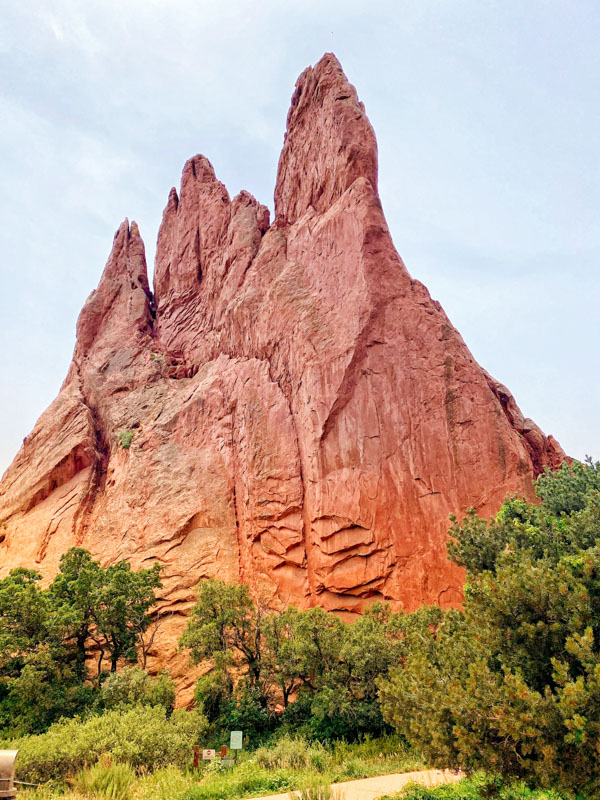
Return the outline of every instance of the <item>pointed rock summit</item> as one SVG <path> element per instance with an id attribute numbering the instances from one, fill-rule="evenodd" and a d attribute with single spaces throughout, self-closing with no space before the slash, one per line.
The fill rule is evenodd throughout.
<path id="1" fill-rule="evenodd" d="M 462 600 L 462 572 L 445 558 L 449 515 L 474 507 L 482 514 L 493 514 L 509 493 L 533 498 L 532 480 L 544 467 L 557 468 L 565 456 L 558 444 L 522 415 L 510 393 L 475 362 L 464 341 L 423 285 L 412 279 L 394 248 L 377 193 L 377 140 L 363 108 L 334 55 L 328 54 L 301 75 L 294 90 L 277 177 L 274 222 L 270 224 L 268 209 L 245 191 L 232 199 L 204 155 L 186 162 L 179 191 L 171 190 L 159 232 L 152 295 L 148 282 L 143 244 L 135 223 L 120 226 L 99 285 L 80 312 L 73 362 L 58 397 L 40 419 L 0 483 L 0 566 L 3 574 L 17 565 L 34 566 L 50 578 L 66 548 L 81 544 L 106 563 L 126 556 L 136 568 L 157 561 L 164 567 L 164 589 L 158 608 L 174 613 L 155 641 L 155 664 L 171 667 L 185 689 L 194 681 L 175 645 L 199 579 L 212 576 L 244 582 L 274 605 L 319 606 L 348 615 L 382 599 L 409 610 L 423 603 L 456 604 Z M 134 436 L 128 450 L 120 446 L 124 431 Z"/>
<path id="2" fill-rule="evenodd" d="M 375 134 L 354 88 L 348 81 L 337 58 L 332 54 L 326 54 L 315 67 L 306 69 L 297 81 L 288 116 L 284 144 L 279 163 L 275 193 L 275 218 L 286 224 L 295 223 L 309 208 L 323 213 L 359 178 L 364 178 L 377 192 L 377 147 Z"/>

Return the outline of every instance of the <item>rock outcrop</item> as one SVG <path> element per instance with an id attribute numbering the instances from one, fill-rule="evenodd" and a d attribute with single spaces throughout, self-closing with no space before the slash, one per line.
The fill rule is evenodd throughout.
<path id="1" fill-rule="evenodd" d="M 153 295 L 148 283 L 143 244 L 135 223 L 122 223 L 99 285 L 80 312 L 73 362 L 58 396 L 36 425 L 0 484 L 0 566 L 3 574 L 16 565 L 35 566 L 50 578 L 66 548 L 82 544 L 105 563 L 126 557 L 137 567 L 159 561 L 164 567 L 165 585 L 159 608 L 173 614 L 156 639 L 155 658 L 185 679 L 185 660 L 176 653 L 175 642 L 199 579 L 210 576 L 243 581 L 275 605 L 292 603 L 351 614 L 380 598 L 409 610 L 423 603 L 458 604 L 461 599 L 462 572 L 447 561 L 445 547 L 449 515 L 474 506 L 481 514 L 493 514 L 509 493 L 532 497 L 532 478 L 546 466 L 557 467 L 565 456 L 558 444 L 522 415 L 510 393 L 476 363 L 461 337 L 424 286 L 410 276 L 394 248 L 378 197 L 376 139 L 363 107 L 334 56 L 328 55 L 300 76 L 293 95 L 275 189 L 275 221 L 270 225 L 268 209 L 244 191 L 232 200 L 205 156 L 196 156 L 185 164 L 179 192 L 172 188 L 159 231 Z M 128 449 L 119 445 L 123 433 L 134 436 Z"/>

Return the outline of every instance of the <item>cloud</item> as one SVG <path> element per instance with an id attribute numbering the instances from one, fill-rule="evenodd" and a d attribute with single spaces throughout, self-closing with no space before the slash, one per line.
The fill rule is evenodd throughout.
<path id="1" fill-rule="evenodd" d="M 97 282 L 115 231 L 124 216 L 138 220 L 151 260 L 162 209 L 187 157 L 199 151 L 207 155 L 232 194 L 244 188 L 270 204 L 289 100 L 297 74 L 329 49 L 337 53 L 367 108 L 380 142 L 380 191 L 395 243 L 413 275 L 428 282 L 479 359 L 511 387 L 525 412 L 553 431 L 571 453 L 600 452 L 595 413 L 600 387 L 595 364 L 595 307 L 598 295 L 600 165 L 598 136 L 599 5 L 593 2 L 536 4 L 425 0 L 291 0 L 226 0 L 106 0 L 82 3 L 78 0 L 4 0 L 0 34 L 1 198 L 0 262 L 2 271 L 0 357 L 4 382 L 0 391 L 0 470 L 11 460 L 18 445 L 59 387 L 70 357 L 76 317 L 85 298 Z"/>

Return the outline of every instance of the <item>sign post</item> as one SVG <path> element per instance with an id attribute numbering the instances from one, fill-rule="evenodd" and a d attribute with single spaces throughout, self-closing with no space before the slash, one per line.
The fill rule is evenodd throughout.
<path id="1" fill-rule="evenodd" d="M 230 749 L 234 751 L 234 756 L 236 763 L 237 761 L 238 751 L 242 749 L 243 741 L 243 731 L 231 731 L 230 740 Z"/>

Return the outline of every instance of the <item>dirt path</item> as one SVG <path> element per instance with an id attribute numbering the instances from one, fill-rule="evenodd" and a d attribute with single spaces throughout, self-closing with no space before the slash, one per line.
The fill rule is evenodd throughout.
<path id="1" fill-rule="evenodd" d="M 374 800 L 382 795 L 395 793 L 411 782 L 419 783 L 427 787 L 434 787 L 446 783 L 453 783 L 461 779 L 462 775 L 446 770 L 425 770 L 405 773 L 385 775 L 364 779 L 349 781 L 333 784 L 337 797 L 341 800 Z M 252 800 L 290 800 L 290 792 L 272 795 Z"/>

